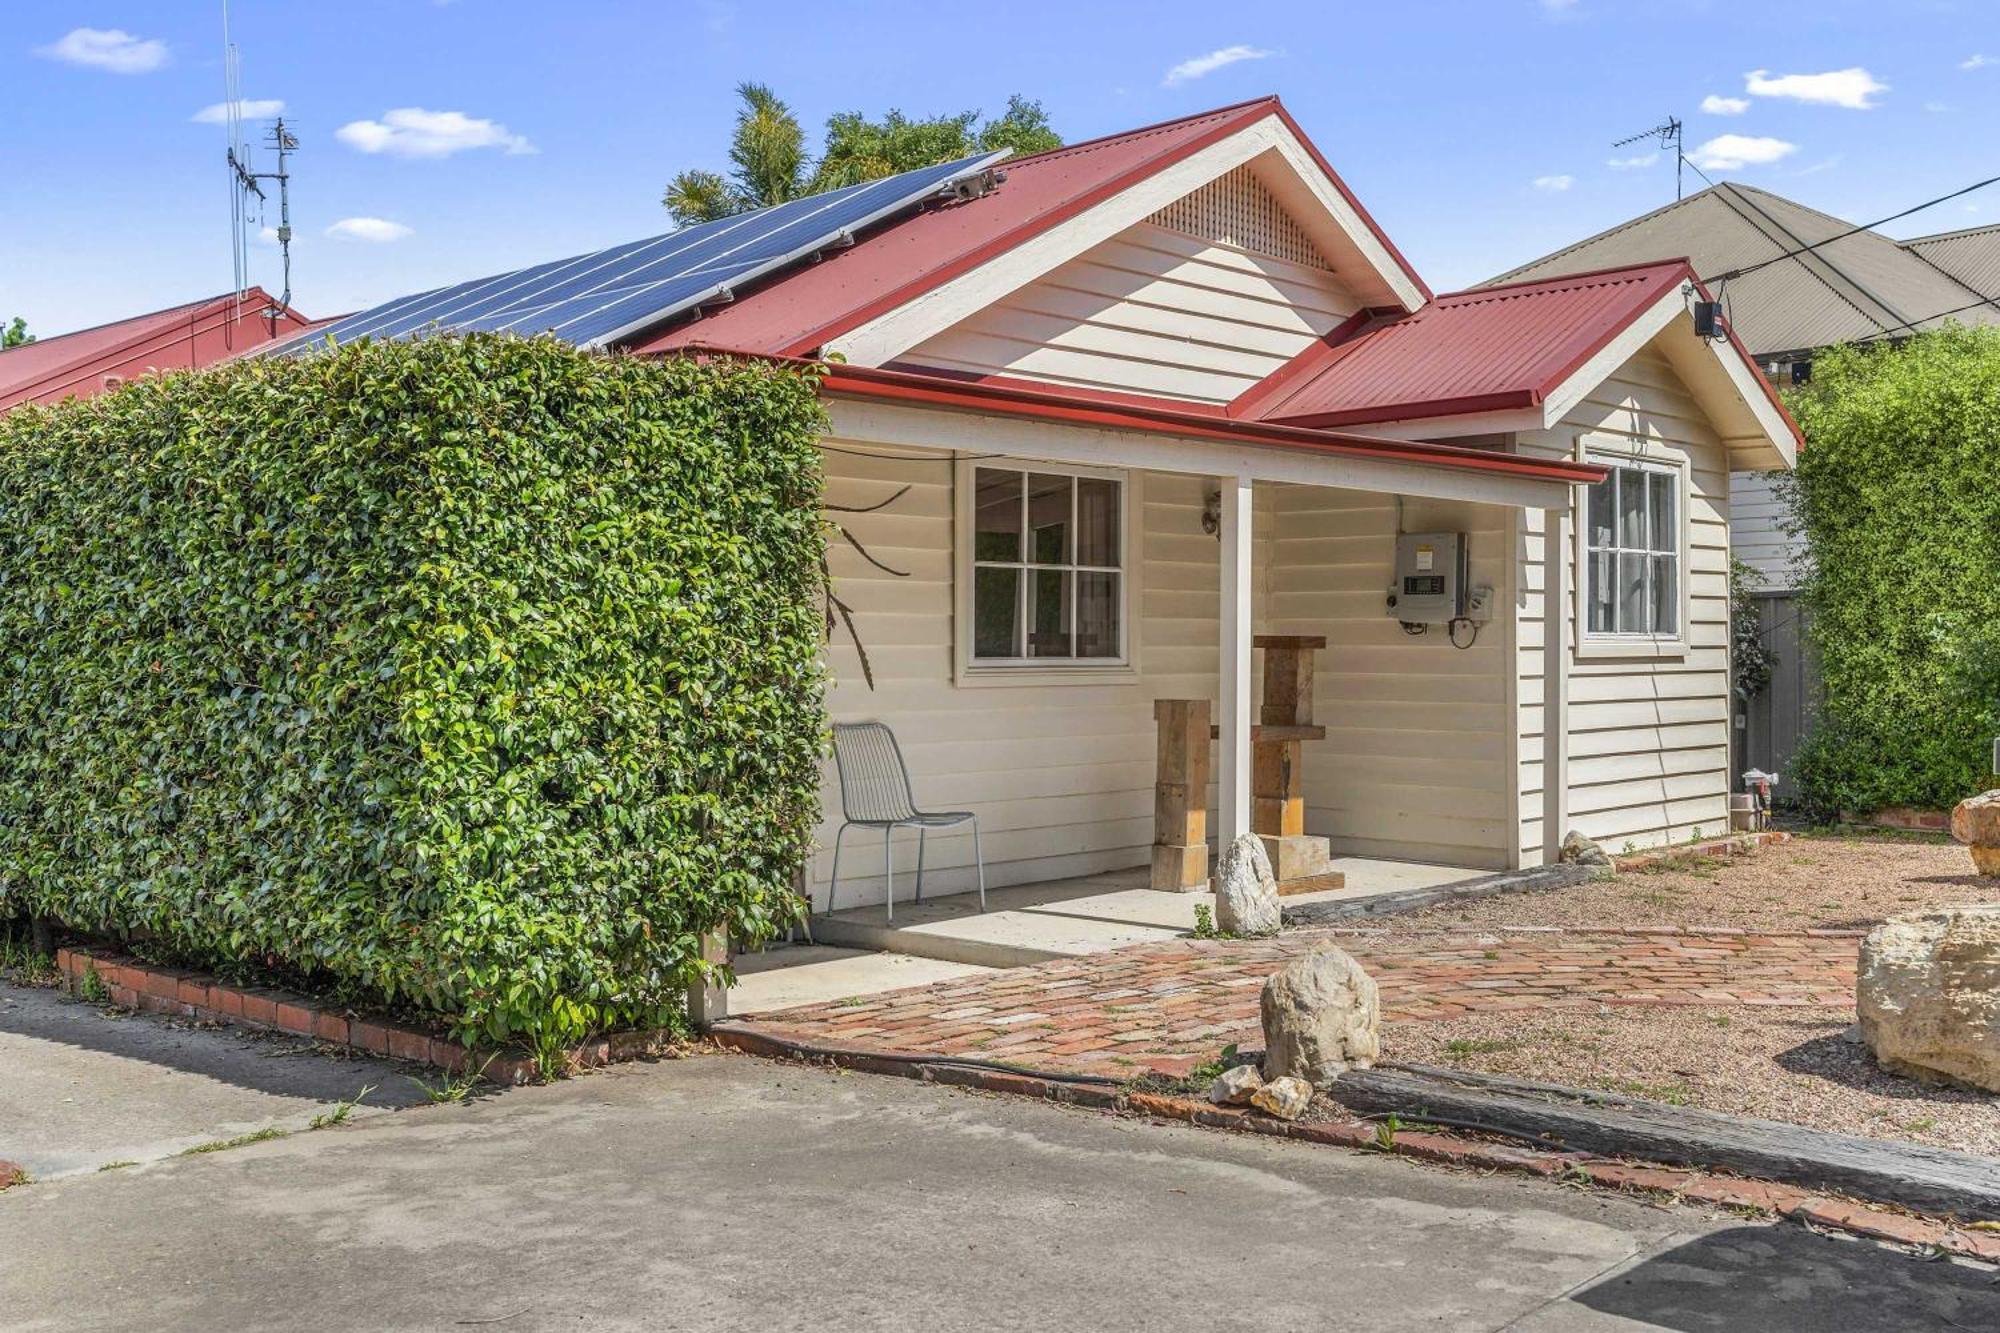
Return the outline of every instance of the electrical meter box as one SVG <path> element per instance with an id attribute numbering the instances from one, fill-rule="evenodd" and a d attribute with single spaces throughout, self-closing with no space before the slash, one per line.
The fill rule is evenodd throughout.
<path id="1" fill-rule="evenodd" d="M 1396 551 L 1395 582 L 1386 601 L 1388 614 L 1403 624 L 1446 624 L 1466 616 L 1469 573 L 1468 549 L 1464 534 L 1452 532 L 1398 534 Z"/>

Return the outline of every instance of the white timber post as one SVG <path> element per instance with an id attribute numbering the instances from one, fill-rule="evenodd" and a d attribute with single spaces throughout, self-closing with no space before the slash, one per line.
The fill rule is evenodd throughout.
<path id="1" fill-rule="evenodd" d="M 728 1017 L 728 991 L 717 977 L 711 973 L 690 983 L 687 996 L 689 1022 L 696 1030 L 704 1030 Z M 730 960 L 729 933 L 726 928 L 718 928 L 699 937 L 702 961 L 716 968 L 727 966 Z"/>
<path id="2" fill-rule="evenodd" d="M 1219 742 L 1218 746 L 1219 854 L 1250 828 L 1251 790 L 1252 593 L 1252 483 L 1247 476 L 1221 478 L 1220 534 L 1222 549 L 1221 565 Z"/>
<path id="3" fill-rule="evenodd" d="M 1543 510 L 1543 709 L 1542 752 L 1544 864 L 1556 864 L 1569 828 L 1567 751 L 1568 733 L 1567 695 L 1570 657 L 1568 639 L 1572 617 L 1568 604 L 1568 574 L 1574 554 L 1570 507 L 1553 507 Z"/>

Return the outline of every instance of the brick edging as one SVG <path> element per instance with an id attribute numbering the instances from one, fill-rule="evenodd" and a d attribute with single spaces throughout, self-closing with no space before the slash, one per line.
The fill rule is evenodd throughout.
<path id="1" fill-rule="evenodd" d="M 1620 873 L 1701 857 L 1742 854 L 1758 847 L 1774 845 L 1792 840 L 1794 835 L 1784 830 L 1771 829 L 1758 832 L 1734 834 L 1698 842 L 1654 849 L 1611 857 L 1612 868 Z"/>
<path id="2" fill-rule="evenodd" d="M 1377 1124 L 1366 1121 L 1322 1122 L 1280 1120 L 1249 1108 L 1217 1106 L 1201 1099 L 1137 1091 L 1119 1085 L 1066 1082 L 1033 1074 L 979 1068 L 945 1056 L 892 1059 L 884 1054 L 858 1050 L 801 1051 L 755 1031 L 724 1026 L 709 1032 L 718 1047 L 769 1058 L 815 1060 L 854 1070 L 1180 1122 L 1197 1126 L 1396 1155 L 1453 1167 L 1508 1171 L 1675 1200 L 1746 1209 L 1899 1244 L 2000 1263 L 2000 1235 L 1965 1230 L 1949 1221 L 1779 1183 L 1641 1163 L 1610 1160 L 1583 1153 L 1515 1147 L 1440 1132 L 1398 1129 L 1384 1147 Z"/>
<path id="3" fill-rule="evenodd" d="M 300 1036 L 385 1057 L 430 1065 L 458 1074 L 470 1068 L 473 1059 L 461 1044 L 391 1020 L 289 990 L 227 984 L 206 973 L 156 966 L 101 947 L 68 946 L 57 949 L 56 959 L 64 990 L 80 998 L 86 976 L 94 970 L 112 1003 L 119 1007 Z M 662 1030 L 615 1032 L 574 1045 L 565 1051 L 566 1067 L 576 1069 L 665 1054 L 677 1044 L 673 1035 Z M 514 1086 L 540 1081 L 539 1067 L 533 1055 L 506 1049 L 479 1064 L 482 1079 Z"/>
<path id="4" fill-rule="evenodd" d="M 29 1175 L 25 1168 L 11 1161 L 0 1159 L 0 1192 L 29 1182 Z"/>

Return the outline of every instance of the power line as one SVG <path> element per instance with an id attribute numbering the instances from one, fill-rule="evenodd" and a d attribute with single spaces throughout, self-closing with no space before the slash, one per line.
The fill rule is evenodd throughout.
<path id="1" fill-rule="evenodd" d="M 1942 319 L 1980 307 L 1995 305 L 1998 298 L 1987 296 L 1981 297 L 1962 306 L 1923 316 L 1918 319 L 1884 329 L 1877 333 L 1850 340 L 1854 343 L 1868 342 L 1891 336 L 1903 330 L 1913 329 L 1919 324 L 1929 321 Z"/>
<path id="2" fill-rule="evenodd" d="M 1994 176 L 1871 222 L 1857 225 L 1816 242 L 1785 252 L 1754 264 L 1699 279 L 1703 283 L 1740 278 L 1774 264 L 1805 254 L 1864 231 L 1870 231 L 1888 222 L 1894 221 L 2000 182 L 2000 176 Z M 1986 304 L 1982 301 L 1973 304 Z"/>

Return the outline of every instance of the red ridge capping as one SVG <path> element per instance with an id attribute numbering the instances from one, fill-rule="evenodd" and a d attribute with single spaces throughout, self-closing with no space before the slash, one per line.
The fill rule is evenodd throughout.
<path id="1" fill-rule="evenodd" d="M 805 362 L 824 371 L 821 391 L 835 396 L 899 401 L 1040 420 L 1301 450 L 1332 455 L 1421 464 L 1571 484 L 1593 484 L 1605 476 L 1604 467 L 1564 460 L 1534 458 L 1429 442 L 1392 440 L 1263 422 L 1244 421 L 1172 408 L 1142 406 L 1125 401 L 1105 401 L 1071 391 L 1032 389 L 840 363 Z M 721 349 L 705 349 L 724 355 L 755 355 Z M 795 357 L 757 359 L 799 361 Z"/>

